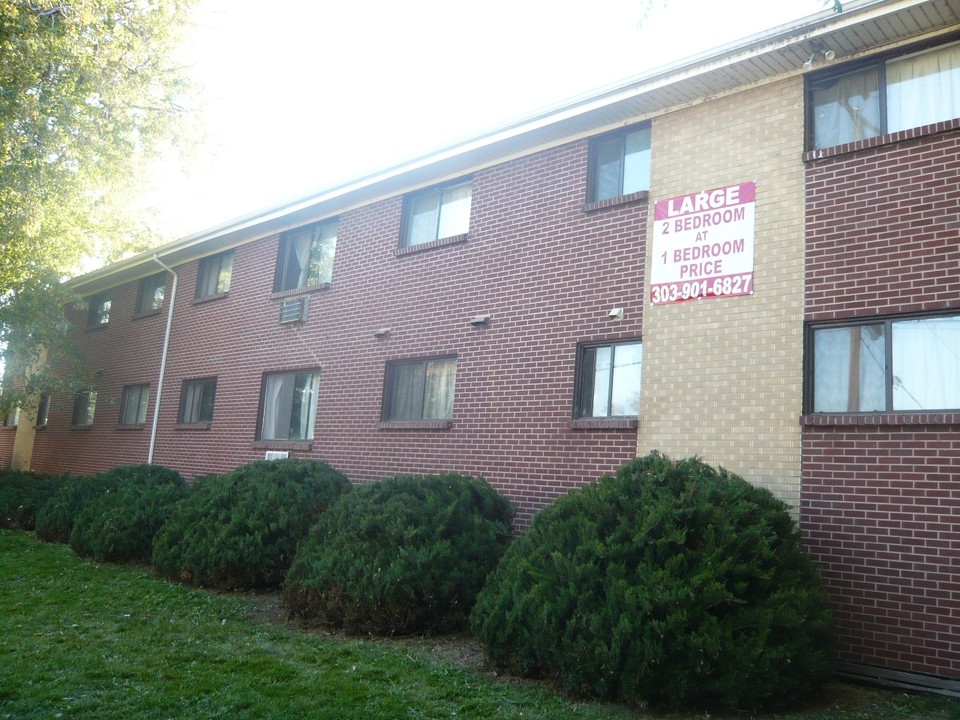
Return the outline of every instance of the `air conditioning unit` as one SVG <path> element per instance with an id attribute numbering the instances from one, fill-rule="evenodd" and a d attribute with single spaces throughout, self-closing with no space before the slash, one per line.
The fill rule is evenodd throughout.
<path id="1" fill-rule="evenodd" d="M 274 460 L 289 459 L 289 451 L 267 451 L 265 454 L 265 460 L 269 461 Z"/>
<path id="2" fill-rule="evenodd" d="M 282 324 L 297 323 L 301 323 L 306 321 L 308 317 L 309 301 L 309 297 L 302 297 L 284 301 L 280 308 L 280 315 L 279 322 Z"/>

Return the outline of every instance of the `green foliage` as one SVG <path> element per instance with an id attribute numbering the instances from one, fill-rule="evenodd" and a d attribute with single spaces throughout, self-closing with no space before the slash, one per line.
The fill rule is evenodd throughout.
<path id="1" fill-rule="evenodd" d="M 155 244 L 159 238 L 142 221 L 146 214 L 136 201 L 151 159 L 182 137 L 186 119 L 183 105 L 189 98 L 184 72 L 170 62 L 192 0 L 133 2 L 126 0 L 0 0 L 0 346 L 7 362 L 4 401 L 27 407 L 37 401 L 34 393 L 18 397 L 41 356 L 40 348 L 47 347 L 53 365 L 68 350 L 61 352 L 64 294 L 56 281 L 93 261 L 111 260 Z"/>
<path id="2" fill-rule="evenodd" d="M 68 480 L 68 476 L 52 476 L 26 471 L 0 471 L 0 528 L 18 528 L 26 530 L 34 530 L 37 510 L 53 496 Z"/>
<path id="3" fill-rule="evenodd" d="M 390 635 L 453 630 L 464 626 L 477 594 L 508 543 L 512 510 L 508 502 L 484 481 L 456 475 L 425 477 L 394 477 L 360 487 L 336 503 L 312 529 L 300 549 L 285 583 L 285 601 L 291 612 L 309 622 L 344 627 L 349 631 Z"/>
<path id="4" fill-rule="evenodd" d="M 519 674 L 554 678 L 567 690 L 605 698 L 667 705 L 745 709 L 788 704 L 808 694 L 829 674 L 832 625 L 826 597 L 785 505 L 768 493 L 721 469 L 717 471 L 697 459 L 674 461 L 655 453 L 623 465 L 617 474 L 571 493 L 537 514 L 531 528 L 513 544 L 479 596 L 470 622 L 493 662 Z"/>
<path id="5" fill-rule="evenodd" d="M 351 488 L 348 479 L 324 462 L 290 459 L 277 461 L 257 461 L 241 467 L 224 476 L 211 476 L 197 481 L 189 497 L 179 505 L 155 539 L 152 562 L 160 572 L 169 578 L 199 585 L 223 588 L 253 588 L 278 585 L 283 581 L 300 541 L 325 509 L 340 495 Z"/>
<path id="6" fill-rule="evenodd" d="M 105 494 L 117 488 L 119 479 L 115 474 L 103 473 L 98 475 L 74 477 L 68 479 L 65 485 L 58 490 L 36 513 L 36 532 L 39 537 L 49 542 L 68 543 L 77 517 L 81 510 Z"/>
<path id="7" fill-rule="evenodd" d="M 153 539 L 169 516 L 175 503 L 186 497 L 188 490 L 182 477 L 175 471 L 161 466 L 145 464 L 118 468 L 107 472 L 116 482 L 116 488 L 97 497 L 83 506 L 77 514 L 69 539 L 70 546 L 78 554 L 112 562 L 135 561 L 150 562 Z"/>

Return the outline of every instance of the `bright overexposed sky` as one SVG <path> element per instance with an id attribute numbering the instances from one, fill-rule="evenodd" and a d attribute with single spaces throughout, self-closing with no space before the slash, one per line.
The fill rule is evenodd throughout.
<path id="1" fill-rule="evenodd" d="M 170 240 L 425 154 L 554 104 L 779 25 L 824 11 L 824 0 L 654 0 L 648 14 L 644 0 L 486 0 L 480 4 L 444 0 L 279 0 L 271 4 L 250 0 L 198 0 L 179 60 L 201 91 L 203 139 L 184 164 L 172 161 L 158 165 L 144 202 L 156 206 L 158 226 Z"/>

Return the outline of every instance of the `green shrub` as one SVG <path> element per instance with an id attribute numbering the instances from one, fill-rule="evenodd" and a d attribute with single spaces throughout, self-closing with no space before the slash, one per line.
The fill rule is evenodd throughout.
<path id="1" fill-rule="evenodd" d="M 351 488 L 348 479 L 325 463 L 309 460 L 257 461 L 241 467 L 224 476 L 210 476 L 198 481 L 189 497 L 179 505 L 154 540 L 153 559 L 154 566 L 168 578 L 199 585 L 231 589 L 264 587 L 279 585 L 285 576 L 300 541 L 320 515 L 338 496 Z"/>
<path id="2" fill-rule="evenodd" d="M 27 471 L 5 471 L 0 474 L 0 528 L 18 528 L 26 530 L 33 530 L 36 523 L 36 514 L 39 508 L 51 498 L 68 480 L 68 476 L 53 476 Z"/>
<path id="3" fill-rule="evenodd" d="M 463 628 L 478 592 L 501 555 L 509 538 L 512 510 L 508 502 L 483 480 L 454 475 L 427 477 L 394 477 L 360 487 L 339 501 L 314 525 L 299 551 L 285 583 L 285 601 L 292 614 L 312 623 L 343 627 L 349 631 L 390 635 Z"/>
<path id="4" fill-rule="evenodd" d="M 185 497 L 188 491 L 183 478 L 175 471 L 161 466 L 144 464 L 113 469 L 106 474 L 116 480 L 116 487 L 86 503 L 78 512 L 70 534 L 70 546 L 79 555 L 112 562 L 150 561 L 154 536 L 170 515 L 173 505 Z"/>
<path id="5" fill-rule="evenodd" d="M 99 475 L 72 477 L 36 512 L 36 532 L 39 537 L 49 542 L 68 543 L 77 516 L 81 509 L 109 491 L 115 490 L 120 479 L 108 473 L 103 473 Z"/>
<path id="6" fill-rule="evenodd" d="M 805 696 L 829 674 L 832 627 L 826 598 L 785 505 L 768 493 L 725 471 L 717 471 L 695 458 L 675 462 L 657 453 L 624 464 L 616 475 L 567 495 L 536 515 L 531 528 L 512 545 L 478 598 L 470 623 L 493 662 L 518 674 L 554 678 L 567 690 L 631 703 L 745 709 L 785 705 Z"/>

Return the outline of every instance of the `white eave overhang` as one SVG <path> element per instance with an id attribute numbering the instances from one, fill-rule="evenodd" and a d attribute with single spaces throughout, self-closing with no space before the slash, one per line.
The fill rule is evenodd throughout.
<path id="1" fill-rule="evenodd" d="M 801 73 L 805 61 L 817 50 L 829 48 L 836 52 L 835 63 L 879 49 L 909 42 L 915 39 L 960 30 L 960 0 L 851 0 L 844 3 L 844 13 L 826 11 L 652 71 L 531 114 L 499 128 L 409 162 L 295 200 L 246 215 L 78 277 L 66 283 L 78 294 L 87 295 L 157 272 L 154 252 L 171 267 L 320 218 L 334 215 L 385 197 L 395 196 L 409 190 L 577 137 L 631 122 L 757 84 Z"/>

